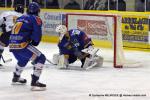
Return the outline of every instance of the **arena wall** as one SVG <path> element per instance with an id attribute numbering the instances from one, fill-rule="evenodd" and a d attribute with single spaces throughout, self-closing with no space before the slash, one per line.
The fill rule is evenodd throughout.
<path id="1" fill-rule="evenodd" d="M 42 41 L 47 42 L 54 42 L 54 43 L 58 42 L 58 37 L 56 32 L 55 31 L 56 26 L 59 24 L 65 24 L 66 22 L 66 15 L 67 13 L 71 13 L 90 14 L 107 14 L 121 16 L 122 18 L 122 24 L 120 28 L 121 28 L 123 36 L 124 42 L 123 40 L 124 46 L 125 48 L 132 49 L 148 51 L 150 51 L 150 23 L 149 18 L 150 13 L 142 12 L 127 12 L 109 11 L 104 11 L 82 10 L 72 10 L 54 9 L 42 9 L 40 15 L 43 21 L 43 36 Z M 106 47 L 111 47 L 111 42 L 105 41 L 107 40 L 93 39 L 95 46 Z M 0 13 L 4 11 L 11 10 L 11 8 L 0 8 Z"/>

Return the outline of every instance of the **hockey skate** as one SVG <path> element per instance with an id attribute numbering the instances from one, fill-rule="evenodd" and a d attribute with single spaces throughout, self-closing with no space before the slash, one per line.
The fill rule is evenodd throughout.
<path id="1" fill-rule="evenodd" d="M 14 72 L 14 76 L 12 80 L 12 85 L 25 85 L 27 82 L 27 80 L 22 78 L 20 78 L 20 76 L 15 74 Z"/>
<path id="2" fill-rule="evenodd" d="M 33 91 L 42 91 L 46 90 L 46 84 L 41 83 L 38 81 L 39 77 L 34 76 L 36 75 L 30 75 L 32 76 L 31 89 Z"/>

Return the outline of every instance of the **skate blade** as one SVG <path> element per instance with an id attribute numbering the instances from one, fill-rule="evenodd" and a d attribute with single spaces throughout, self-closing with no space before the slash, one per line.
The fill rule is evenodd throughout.
<path id="1" fill-rule="evenodd" d="M 45 91 L 46 89 L 46 87 L 42 87 L 32 86 L 31 89 L 31 91 Z"/>
<path id="2" fill-rule="evenodd" d="M 11 85 L 26 85 L 26 83 L 14 82 L 12 82 Z"/>

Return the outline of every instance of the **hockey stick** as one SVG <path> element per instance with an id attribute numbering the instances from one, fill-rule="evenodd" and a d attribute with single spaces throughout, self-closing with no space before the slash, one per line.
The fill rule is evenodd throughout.
<path id="1" fill-rule="evenodd" d="M 47 59 L 47 57 L 45 56 L 46 57 L 46 60 L 49 64 L 52 64 L 52 65 L 57 65 L 52 62 L 52 61 L 50 61 L 49 59 Z M 32 47 L 34 47 L 35 50 L 36 50 L 42 54 L 43 54 L 42 52 L 35 47 L 31 45 Z M 46 55 L 44 54 L 44 55 Z"/>
<path id="2" fill-rule="evenodd" d="M 3 56 L 1 56 L 3 62 L 6 63 L 13 61 L 12 60 L 11 58 L 6 60 L 5 60 Z"/>
<path id="3" fill-rule="evenodd" d="M 46 58 L 46 61 L 51 64 L 54 65 L 58 65 L 53 63 L 53 62 Z"/>

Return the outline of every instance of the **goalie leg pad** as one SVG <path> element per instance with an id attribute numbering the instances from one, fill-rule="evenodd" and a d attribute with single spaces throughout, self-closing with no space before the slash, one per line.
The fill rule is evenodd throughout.
<path id="1" fill-rule="evenodd" d="M 103 57 L 99 56 L 93 58 L 95 62 L 96 62 L 98 63 L 94 66 L 97 67 L 102 67 L 103 65 L 103 59 L 104 61 Z"/>
<path id="2" fill-rule="evenodd" d="M 84 64 L 82 68 L 87 68 L 90 64 L 90 59 L 88 58 L 86 58 Z"/>
<path id="3" fill-rule="evenodd" d="M 58 54 L 54 54 L 53 57 L 53 63 L 57 65 L 59 63 L 59 59 L 60 55 Z"/>
<path id="4" fill-rule="evenodd" d="M 95 67 L 97 64 L 97 62 L 92 60 L 93 59 L 87 58 L 86 59 L 83 66 L 84 69 L 89 69 Z"/>
<path id="5" fill-rule="evenodd" d="M 68 59 L 64 56 L 66 55 L 60 55 L 59 57 L 58 66 L 56 66 L 60 69 L 66 69 L 68 66 Z"/>
<path id="6" fill-rule="evenodd" d="M 97 56 L 98 57 L 90 58 L 86 58 L 86 59 L 84 63 L 83 68 L 88 69 L 95 67 L 102 67 L 103 63 L 103 57 Z"/>

